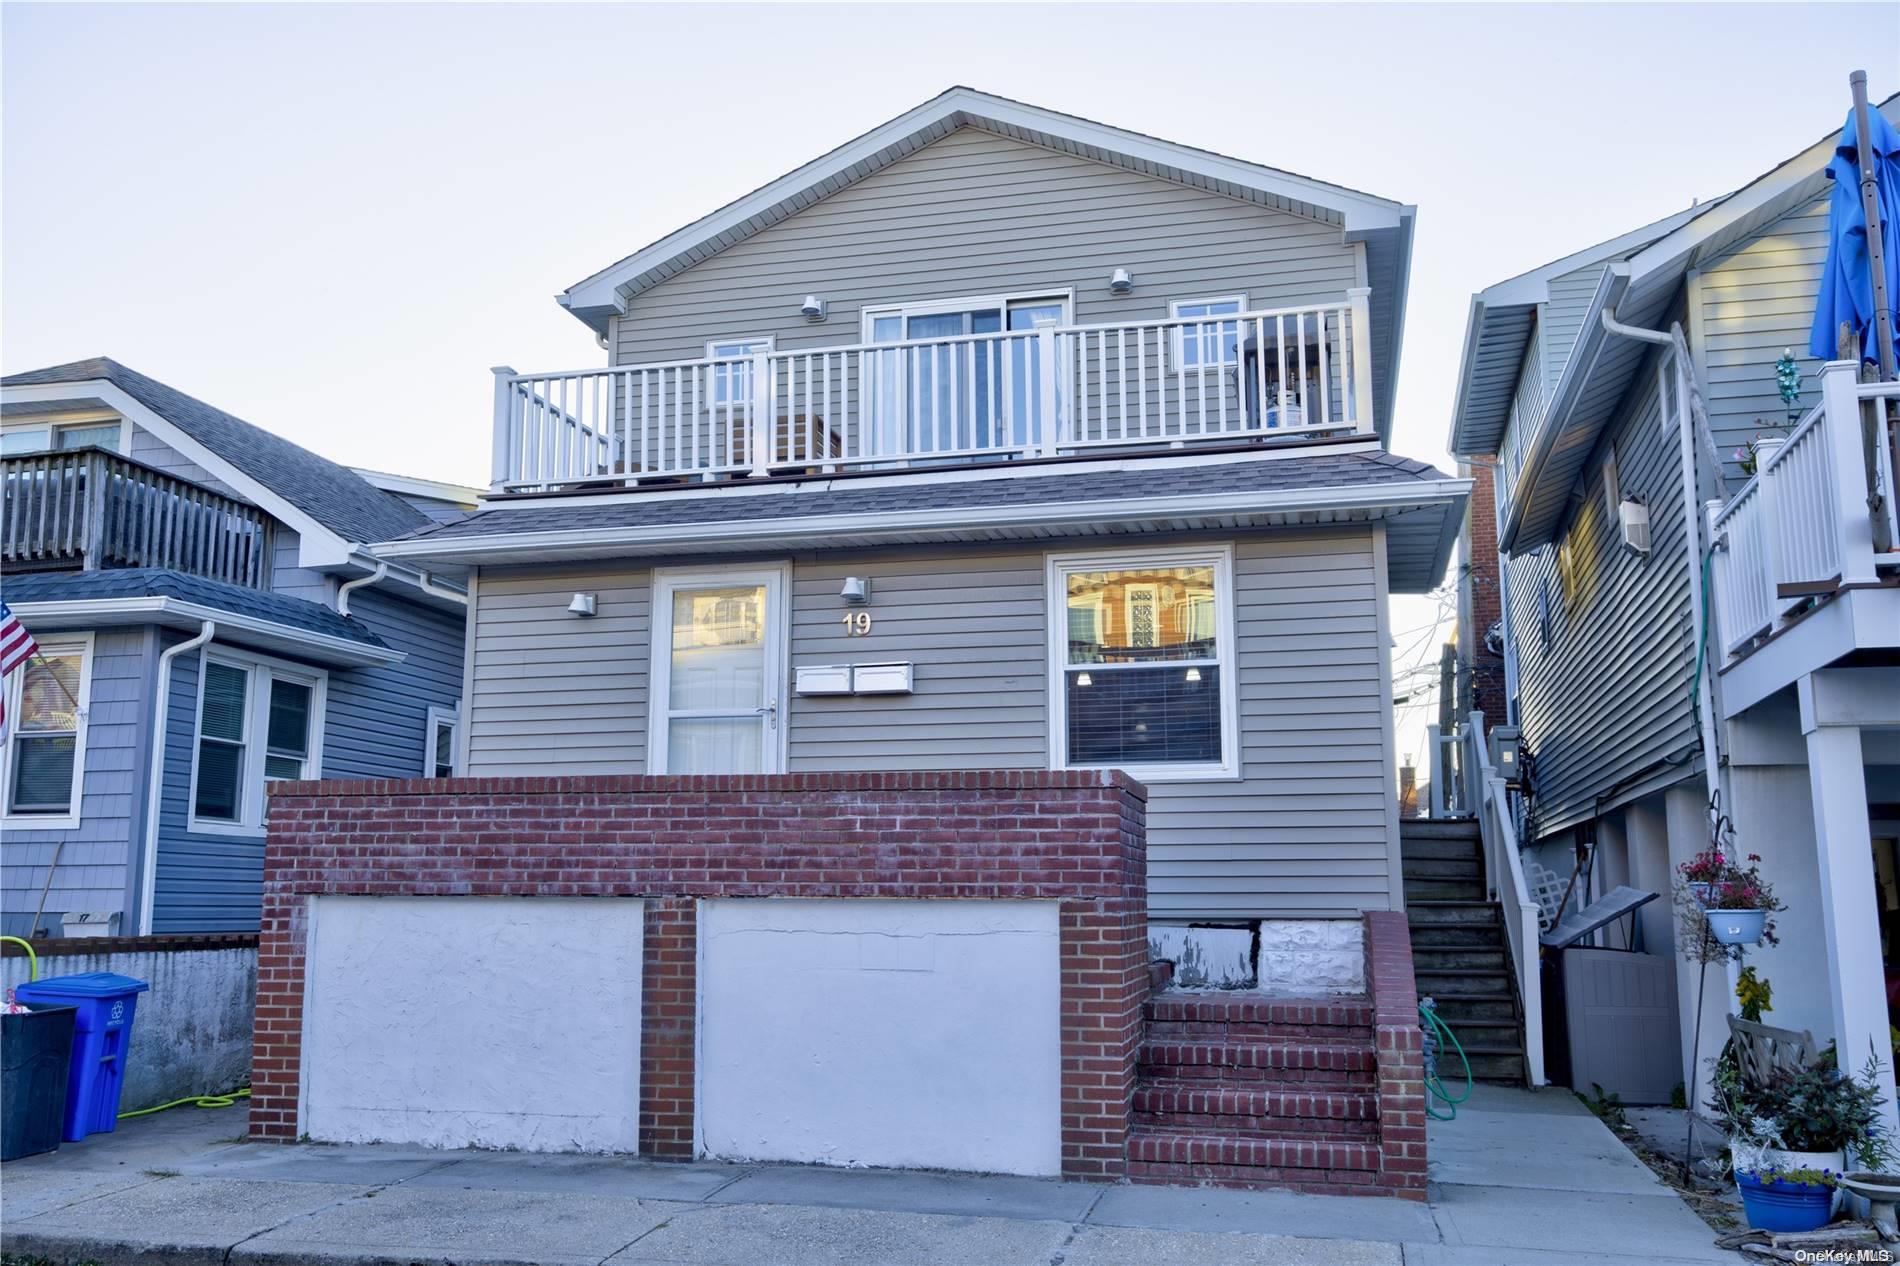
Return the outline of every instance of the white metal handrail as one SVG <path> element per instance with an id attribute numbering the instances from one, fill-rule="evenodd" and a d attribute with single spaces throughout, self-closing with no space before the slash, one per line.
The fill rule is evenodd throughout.
<path id="1" fill-rule="evenodd" d="M 1090 325 L 1039 325 L 1035 329 L 527 374 L 495 370 L 494 483 L 502 491 L 604 485 L 667 477 L 707 478 L 1060 455 L 1097 449 L 1259 439 L 1285 434 L 1374 429 L 1367 290 L 1358 287 L 1339 302 L 1215 316 Z"/>
<path id="2" fill-rule="evenodd" d="M 1711 506 L 1708 517 L 1714 549 L 1712 584 L 1719 643 L 1731 657 L 1787 623 L 1806 603 L 1837 588 L 1875 581 L 1878 568 L 1896 560 L 1875 554 L 1860 414 L 1862 399 L 1900 398 L 1900 384 L 1860 384 L 1852 362 L 1830 362 L 1821 373 L 1822 399 L 1802 417 L 1785 439 L 1760 443 L 1757 473 L 1725 504 Z M 1884 490 L 1882 513 L 1888 516 L 1890 531 L 1900 533 L 1893 492 L 1892 434 L 1885 434 L 1875 446 L 1877 486 Z"/>
<path id="3" fill-rule="evenodd" d="M 1468 716 L 1463 735 L 1465 745 L 1464 762 L 1467 770 L 1484 853 L 1486 888 L 1499 905 L 1523 1017 L 1523 1042 L 1530 1084 L 1539 1086 L 1546 1083 L 1540 969 L 1541 950 L 1539 908 L 1526 882 L 1516 830 L 1505 783 L 1488 758 L 1483 713 L 1475 711 Z"/>

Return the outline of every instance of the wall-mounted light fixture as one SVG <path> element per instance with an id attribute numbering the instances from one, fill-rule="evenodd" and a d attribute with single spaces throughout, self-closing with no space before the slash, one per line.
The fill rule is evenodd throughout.
<path id="1" fill-rule="evenodd" d="M 1109 284 L 1110 294 L 1121 295 L 1126 295 L 1132 292 L 1133 282 L 1130 272 L 1125 268 L 1118 267 L 1113 271 Z"/>
<path id="2" fill-rule="evenodd" d="M 822 297 L 815 295 L 809 295 L 805 298 L 800 310 L 803 316 L 812 321 L 821 321 L 825 319 L 827 308 L 826 302 Z"/>
<path id="3" fill-rule="evenodd" d="M 840 596 L 847 604 L 862 604 L 868 602 L 870 590 L 870 579 L 852 576 L 846 578 L 840 590 Z"/>
<path id="4" fill-rule="evenodd" d="M 594 617 L 597 613 L 597 595 L 593 593 L 578 592 L 573 595 L 567 608 L 569 613 L 581 617 Z"/>

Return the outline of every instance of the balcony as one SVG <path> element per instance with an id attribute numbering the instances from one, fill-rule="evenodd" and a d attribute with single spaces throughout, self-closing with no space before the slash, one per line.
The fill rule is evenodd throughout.
<path id="1" fill-rule="evenodd" d="M 255 507 L 103 448 L 20 454 L 0 459 L 0 487 L 5 499 L 0 516 L 0 565 L 13 572 L 90 570 L 137 567 L 170 569 L 236 585 L 269 590 L 274 521 Z"/>
<path id="2" fill-rule="evenodd" d="M 1110 325 L 1055 325 L 957 337 L 772 351 L 756 355 L 530 374 L 496 369 L 493 466 L 495 490 L 513 492 L 988 462 L 1374 431 L 1367 290 L 1357 288 L 1335 304 Z"/>
<path id="3" fill-rule="evenodd" d="M 1894 492 L 1895 422 L 1885 415 L 1900 396 L 1900 383 L 1859 383 L 1852 363 L 1831 362 L 1822 373 L 1822 399 L 1781 442 L 1759 445 L 1756 475 L 1726 503 L 1709 506 L 1710 539 L 1714 544 L 1712 587 L 1720 667 L 1748 658 L 1839 596 L 1890 586 L 1900 560 L 1891 543 L 1900 537 Z M 1869 506 L 1866 444 L 1862 421 L 1864 400 L 1886 405 L 1872 446 L 1877 486 L 1883 493 L 1878 525 Z M 1843 627 L 1848 641 L 1833 648 L 1844 653 L 1870 644 L 1849 619 Z"/>

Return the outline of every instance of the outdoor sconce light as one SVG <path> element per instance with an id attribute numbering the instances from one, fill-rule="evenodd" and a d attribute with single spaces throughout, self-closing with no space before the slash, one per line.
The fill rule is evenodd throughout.
<path id="1" fill-rule="evenodd" d="M 870 589 L 869 579 L 852 576 L 845 579 L 839 595 L 848 604 L 862 604 L 868 602 Z"/>
<path id="2" fill-rule="evenodd" d="M 825 319 L 827 309 L 826 300 L 816 295 L 807 295 L 800 309 L 802 315 L 812 321 L 821 321 Z"/>
<path id="3" fill-rule="evenodd" d="M 597 594 L 580 592 L 573 595 L 567 609 L 570 614 L 582 617 L 594 617 L 597 613 Z"/>
<path id="4" fill-rule="evenodd" d="M 1126 295 L 1132 292 L 1133 286 L 1132 276 L 1126 268 L 1117 267 L 1110 278 L 1109 289 L 1112 295 Z"/>

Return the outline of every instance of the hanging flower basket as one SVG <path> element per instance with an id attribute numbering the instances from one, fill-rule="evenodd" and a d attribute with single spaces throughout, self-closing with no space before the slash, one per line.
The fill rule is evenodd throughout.
<path id="1" fill-rule="evenodd" d="M 1769 911 L 1761 909 L 1711 909 L 1706 912 L 1711 938 L 1724 945 L 1752 945 L 1762 941 Z"/>
<path id="2" fill-rule="evenodd" d="M 1782 1177 L 1772 1167 L 1759 1172 L 1740 1171 L 1735 1175 L 1749 1225 L 1754 1229 L 1775 1232 L 1804 1232 L 1816 1230 L 1826 1225 L 1831 1215 L 1833 1188 L 1825 1182 L 1804 1182 Z"/>

